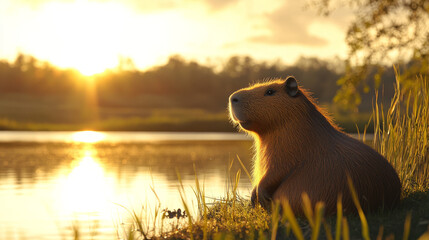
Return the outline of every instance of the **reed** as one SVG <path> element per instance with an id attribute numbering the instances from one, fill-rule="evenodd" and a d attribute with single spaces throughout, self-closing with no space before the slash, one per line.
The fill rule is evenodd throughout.
<path id="1" fill-rule="evenodd" d="M 429 84 L 426 78 L 421 77 L 417 77 L 412 87 L 405 91 L 401 91 L 401 78 L 395 67 L 396 77 L 396 91 L 389 108 L 385 112 L 383 104 L 375 104 L 374 109 L 374 146 L 376 150 L 388 159 L 395 168 L 398 173 L 402 183 L 404 196 L 416 191 L 427 191 L 429 187 L 429 105 Z"/>

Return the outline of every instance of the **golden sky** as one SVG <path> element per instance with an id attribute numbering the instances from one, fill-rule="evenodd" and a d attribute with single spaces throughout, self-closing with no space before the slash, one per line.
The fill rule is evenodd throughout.
<path id="1" fill-rule="evenodd" d="M 352 18 L 352 14 L 342 11 L 337 11 L 328 18 L 317 15 L 314 10 L 304 8 L 306 1 L 284 0 L 104 0 L 0 0 L 0 59 L 13 60 L 19 52 L 32 55 L 39 59 L 48 61 L 57 66 L 67 68 L 75 68 L 85 74 L 92 74 L 117 66 L 119 57 L 130 57 L 138 68 L 143 69 L 166 62 L 169 56 L 178 54 L 187 59 L 215 65 L 221 61 L 233 55 L 248 55 L 258 60 L 274 61 L 278 59 L 287 64 L 292 63 L 300 56 L 314 56 L 322 58 L 328 58 L 336 56 L 344 57 L 348 51 L 344 40 L 347 28 Z"/>

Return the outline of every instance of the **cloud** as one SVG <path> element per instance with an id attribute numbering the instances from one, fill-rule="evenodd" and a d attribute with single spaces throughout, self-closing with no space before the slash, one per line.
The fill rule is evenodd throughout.
<path id="1" fill-rule="evenodd" d="M 138 0 L 82 0 L 81 2 L 86 1 L 88 2 L 103 3 L 119 3 L 140 12 L 154 12 L 159 11 L 170 10 L 176 8 L 180 6 L 181 1 L 175 0 L 158 0 L 154 1 Z M 80 0 L 16 0 L 21 5 L 29 6 L 33 8 L 36 8 L 49 3 L 71 3 L 80 2 Z"/>
<path id="2" fill-rule="evenodd" d="M 142 0 L 86 0 L 89 2 L 95 2 L 102 3 L 115 2 L 120 3 L 129 7 L 139 12 L 147 13 L 152 12 L 166 11 L 174 9 L 187 8 L 198 5 L 202 5 L 212 11 L 217 11 L 222 10 L 238 2 L 240 0 L 148 0 L 150 1 Z M 80 0 L 16 0 L 17 4 L 28 6 L 32 8 L 37 8 L 47 3 L 57 2 L 70 3 L 77 2 Z"/>
<path id="3" fill-rule="evenodd" d="M 53 2 L 70 3 L 72 3 L 76 1 L 74 0 L 15 0 L 14 3 L 16 6 L 20 6 L 21 5 L 30 7 L 35 8 L 37 8 L 45 4 Z"/>
<path id="4" fill-rule="evenodd" d="M 115 0 L 126 5 L 139 12 L 148 13 L 155 12 L 166 11 L 178 8 L 181 6 L 180 1 L 174 0 L 160 0 L 152 1 L 132 0 Z"/>
<path id="5" fill-rule="evenodd" d="M 218 11 L 223 10 L 232 5 L 238 2 L 240 0 L 159 0 L 153 1 L 131 0 L 121 0 L 123 1 L 117 0 L 124 3 L 130 6 L 139 11 L 144 12 L 153 12 L 170 10 L 175 9 L 191 9 L 197 6 L 202 6 L 206 8 L 210 11 Z M 101 0 L 92 0 L 95 1 L 103 1 Z"/>
<path id="6" fill-rule="evenodd" d="M 308 11 L 304 11 L 303 6 L 301 1 L 287 1 L 280 7 L 274 11 L 265 15 L 264 16 L 264 26 L 270 32 L 267 34 L 259 34 L 248 39 L 252 42 L 272 44 L 285 45 L 295 45 L 320 46 L 324 46 L 328 44 L 327 40 L 311 33 L 309 29 L 311 24 L 316 20 L 315 13 Z"/>
<path id="7" fill-rule="evenodd" d="M 238 2 L 238 0 L 204 0 L 203 2 L 213 10 L 221 10 Z"/>

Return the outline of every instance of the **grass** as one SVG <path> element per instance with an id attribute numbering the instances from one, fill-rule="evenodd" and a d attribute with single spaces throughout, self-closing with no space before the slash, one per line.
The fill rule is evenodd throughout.
<path id="1" fill-rule="evenodd" d="M 341 202 L 339 201 L 337 217 L 323 217 L 323 203 L 318 203 L 314 210 L 306 203 L 306 218 L 296 218 L 287 203 L 282 206 L 284 211 L 274 211 L 270 214 L 260 207 L 252 207 L 249 200 L 238 196 L 234 190 L 238 183 L 238 179 L 230 184 L 225 198 L 209 204 L 204 197 L 204 187 L 201 187 L 196 178 L 196 188 L 195 192 L 200 210 L 197 216 L 188 215 L 186 219 L 180 219 L 168 229 L 159 231 L 157 235 L 152 235 L 155 231 L 146 229 L 143 235 L 142 220 L 134 221 L 134 228 L 129 230 L 127 234 L 128 239 L 284 239 L 289 237 L 299 239 L 394 239 L 416 239 L 428 231 L 429 219 L 429 192 L 415 192 L 407 196 L 398 208 L 390 212 L 365 215 L 360 211 L 359 216 L 342 216 Z M 182 195 L 183 205 L 187 208 L 185 200 L 186 196 Z M 135 213 L 130 211 L 130 215 L 134 220 Z M 274 209 L 278 209 L 280 205 L 276 205 Z M 163 222 L 166 217 L 161 217 Z M 143 224 L 148 227 L 151 224 Z M 304 203 L 307 198 L 303 197 Z M 239 174 L 235 179 L 239 178 Z"/>
<path id="2" fill-rule="evenodd" d="M 402 182 L 405 196 L 410 193 L 417 191 L 426 191 L 429 187 L 429 120 L 429 82 L 421 77 L 417 78 L 413 87 L 409 92 L 401 93 L 399 75 L 397 72 L 397 87 L 391 105 L 385 115 L 383 106 L 375 105 L 374 111 L 375 117 L 374 146 L 382 155 L 391 160 L 391 163 L 396 169 Z"/>
<path id="3" fill-rule="evenodd" d="M 397 171 L 403 185 L 403 198 L 398 208 L 388 212 L 378 212 L 364 215 L 350 180 L 349 185 L 355 204 L 358 210 L 358 215 L 343 216 L 340 197 L 338 203 L 336 216 L 327 217 L 323 216 L 324 208 L 323 203 L 318 203 L 313 210 L 309 202 L 308 196 L 303 195 L 305 218 L 296 217 L 287 202 L 275 205 L 273 209 L 283 209 L 269 213 L 259 207 L 252 207 L 249 200 L 238 195 L 236 191 L 241 172 L 237 172 L 228 185 L 226 197 L 209 204 L 204 196 L 204 187 L 200 186 L 197 177 L 195 195 L 198 201 L 199 210 L 197 216 L 188 215 L 186 221 L 181 226 L 178 219 L 176 225 L 171 229 L 149 237 L 153 239 L 283 239 L 287 238 L 298 239 L 387 239 L 429 239 L 429 98 L 429 85 L 426 79 L 420 77 L 416 79 L 415 87 L 407 92 L 401 92 L 399 74 L 397 74 L 397 84 L 396 93 L 389 107 L 386 112 L 382 104 L 375 104 L 373 122 L 375 130 L 374 147 L 390 161 Z M 131 239 L 149 239 L 148 234 L 133 234 Z M 186 196 L 182 195 L 184 207 L 189 210 L 185 200 Z"/>

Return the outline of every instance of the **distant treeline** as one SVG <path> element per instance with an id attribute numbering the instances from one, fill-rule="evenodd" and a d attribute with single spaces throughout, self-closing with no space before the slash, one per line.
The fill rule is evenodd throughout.
<path id="1" fill-rule="evenodd" d="M 333 104 L 333 99 L 338 89 L 337 80 L 343 76 L 344 62 L 339 59 L 324 60 L 313 58 L 301 57 L 292 65 L 286 65 L 279 62 L 269 62 L 257 61 L 247 56 L 233 56 L 218 66 L 210 66 L 187 60 L 179 56 L 171 56 L 166 64 L 143 71 L 134 68 L 130 60 L 121 62 L 118 67 L 90 77 L 84 76 L 75 70 L 58 68 L 46 62 L 40 61 L 31 56 L 21 54 L 12 62 L 0 60 L 0 129 L 74 129 L 89 126 L 95 129 L 110 130 L 164 130 L 197 130 L 226 131 L 231 129 L 226 112 L 228 97 L 232 92 L 255 82 L 278 78 L 284 78 L 290 75 L 295 76 L 303 87 L 311 91 L 318 102 L 327 107 L 336 119 L 347 123 L 346 129 L 353 131 L 357 120 L 352 118 Z M 385 96 L 389 101 L 393 94 L 394 78 L 393 71 L 383 75 L 379 82 L 380 95 Z M 367 113 L 371 111 L 375 86 L 368 85 L 359 91 L 365 92 L 362 98 L 361 111 Z M 367 122 L 368 115 L 359 115 L 360 126 Z"/>
<path id="2" fill-rule="evenodd" d="M 314 93 L 314 97 L 323 103 L 331 103 L 338 89 L 336 82 L 342 76 L 344 68 L 342 61 L 338 59 L 328 60 L 301 57 L 292 66 L 287 66 L 278 62 L 271 63 L 265 62 L 259 62 L 247 56 L 232 56 L 216 72 L 212 66 L 205 66 L 194 61 L 187 61 L 179 56 L 172 56 L 165 65 L 154 67 L 146 71 L 119 67 L 101 74 L 93 76 L 99 106 L 118 107 L 128 107 L 133 106 L 153 108 L 202 108 L 215 111 L 225 109 L 227 102 L 227 97 L 234 91 L 255 82 L 267 79 L 284 78 L 290 75 L 294 75 L 304 87 Z M 19 54 L 14 62 L 0 61 L 0 93 L 18 93 L 34 95 L 77 95 L 85 91 L 87 85 L 86 76 L 82 76 L 75 70 L 57 68 L 47 63 L 39 61 L 33 57 Z M 384 74 L 383 82 L 390 82 L 384 93 L 390 97 L 393 92 L 393 73 Z M 373 87 L 369 86 L 365 91 L 373 95 Z M 364 100 L 364 109 L 368 110 Z"/>

